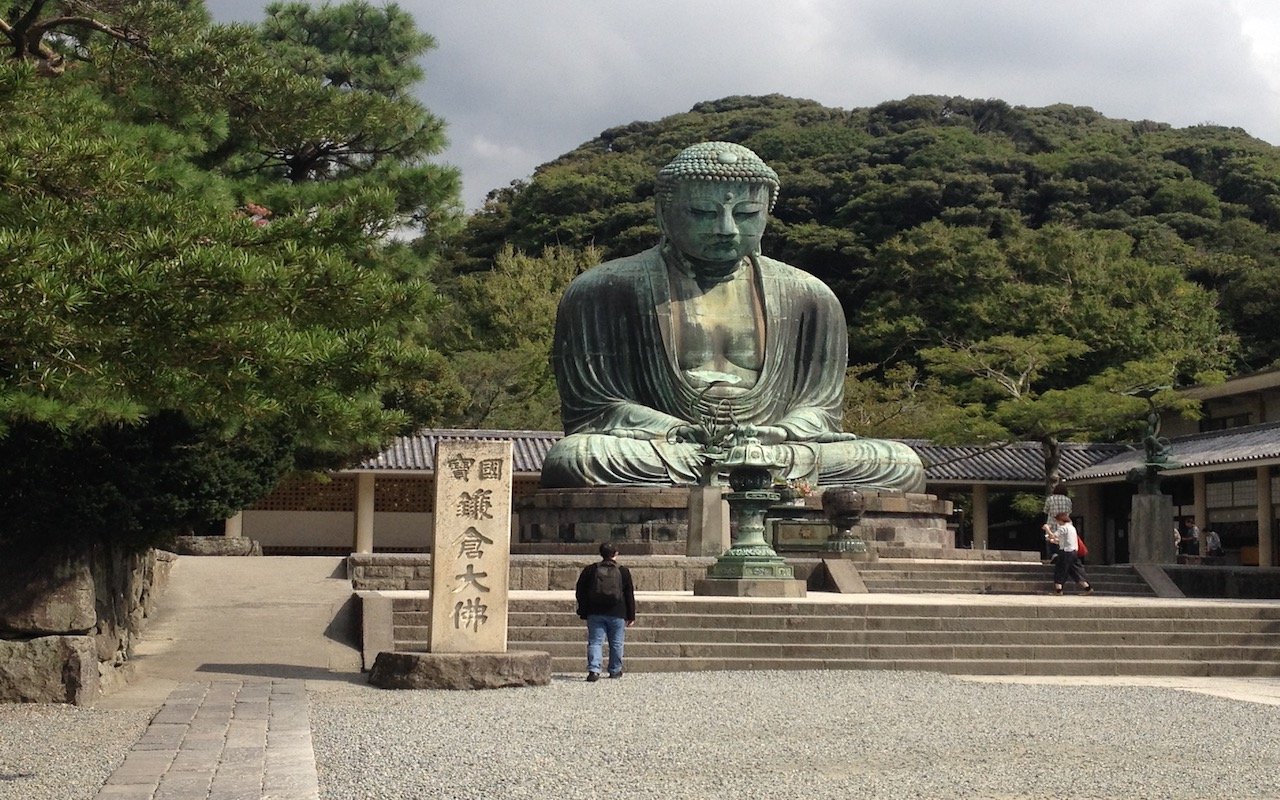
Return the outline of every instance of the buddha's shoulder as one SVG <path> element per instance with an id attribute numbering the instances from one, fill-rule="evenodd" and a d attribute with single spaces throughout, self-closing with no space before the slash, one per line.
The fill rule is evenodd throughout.
<path id="1" fill-rule="evenodd" d="M 802 269 L 778 260 L 759 255 L 758 260 L 762 274 L 765 278 L 789 283 L 795 286 L 799 286 L 821 295 L 832 295 L 831 291 L 827 285 L 817 277 Z"/>
<path id="2" fill-rule="evenodd" d="M 612 275 L 622 275 L 634 273 L 647 273 L 659 267 L 662 262 L 659 246 L 655 246 L 646 250 L 601 263 L 583 273 L 584 276 L 589 275 L 605 276 Z"/>
<path id="3" fill-rule="evenodd" d="M 590 268 L 572 280 L 572 287 L 578 291 L 589 290 L 594 287 L 611 286 L 636 282 L 641 278 L 649 275 L 661 267 L 661 258 L 658 248 L 654 247 L 642 252 L 607 261 Z"/>

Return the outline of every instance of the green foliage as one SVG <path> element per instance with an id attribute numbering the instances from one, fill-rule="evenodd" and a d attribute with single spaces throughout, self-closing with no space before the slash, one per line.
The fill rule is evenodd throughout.
<path id="1" fill-rule="evenodd" d="M 876 365 L 864 364 L 850 367 L 846 374 L 843 430 L 860 435 L 895 438 L 920 437 L 925 430 L 963 429 L 969 436 L 975 432 L 971 425 L 971 415 L 962 407 L 957 407 L 946 394 L 944 384 L 935 376 L 926 376 L 916 367 L 903 363 L 880 372 Z M 998 438 L 998 434 L 993 428 L 982 440 Z"/>
<path id="2" fill-rule="evenodd" d="M 459 312 L 454 333 L 455 349 L 452 357 L 458 376 L 470 395 L 465 413 L 454 420 L 465 427 L 537 430 L 553 430 L 561 428 L 558 397 L 549 359 L 559 299 L 572 279 L 601 260 L 599 251 L 589 247 L 581 251 L 563 247 L 549 247 L 536 258 L 507 246 L 499 253 L 492 270 L 463 277 L 455 288 Z"/>
<path id="3" fill-rule="evenodd" d="M 1240 131 L 1210 126 L 1176 129 L 1156 122 L 1108 119 L 1092 109 L 1061 105 L 1040 108 L 1014 107 L 997 100 L 918 96 L 851 111 L 773 95 L 702 102 L 686 113 L 614 128 L 538 169 L 530 180 L 496 191 L 468 223 L 459 270 L 485 269 L 505 243 L 534 253 L 549 245 L 600 246 L 606 259 L 637 251 L 656 241 L 651 200 L 653 174 L 680 149 L 698 140 L 725 139 L 752 147 L 779 172 L 784 186 L 763 246 L 768 253 L 810 271 L 834 287 L 852 323 L 853 362 L 894 366 L 918 348 L 939 344 L 937 325 L 946 322 L 948 338 L 977 341 L 1000 332 L 1007 320 L 1019 334 L 1027 312 L 1010 313 L 1010 297 L 985 304 L 967 301 L 1001 286 L 1011 268 L 1025 273 L 1016 289 L 1041 308 L 1049 303 L 1038 284 L 1061 285 L 1056 270 L 1094 275 L 1114 268 L 1131 273 L 1075 310 L 1095 333 L 1084 338 L 1090 353 L 1076 372 L 1082 376 L 1151 348 L 1136 331 L 1153 331 L 1157 315 L 1168 328 L 1189 326 L 1215 355 L 1230 350 L 1232 371 L 1258 369 L 1280 359 L 1280 340 L 1268 331 L 1280 287 L 1280 150 Z M 897 281 L 891 273 L 909 258 L 926 260 Z M 1220 324 L 1204 314 L 1206 303 L 1221 308 Z M 926 295 L 961 293 L 966 301 Z M 895 320 L 896 305 L 909 313 Z M 1041 240 L 1031 232 L 1054 231 Z"/>
<path id="4" fill-rule="evenodd" d="M 160 412 L 135 425 L 107 424 L 66 432 L 44 425 L 17 423 L 0 442 L 5 489 L 0 495 L 0 511 L 9 522 L 0 544 L 34 552 L 54 542 L 115 541 L 134 546 L 161 545 L 172 533 L 201 532 L 214 521 L 225 519 L 269 491 L 281 473 L 293 467 L 292 440 L 282 430 L 242 430 L 232 437 L 212 427 L 193 425 L 176 412 Z"/>
<path id="5" fill-rule="evenodd" d="M 83 60 L 49 81 L 48 57 L 0 61 L 0 335 L 1 505 L 10 521 L 0 539 L 33 541 L 74 532 L 140 544 L 223 517 L 263 493 L 288 469 L 330 468 L 375 449 L 397 432 L 453 414 L 466 396 L 440 354 L 429 347 L 443 302 L 425 276 L 457 217 L 457 174 L 425 162 L 442 144 L 440 124 L 406 94 L 420 74 L 415 59 L 430 42 L 401 10 L 357 3 L 333 7 L 273 6 L 262 28 L 209 26 L 199 5 L 150 3 L 101 7 L 105 23 L 130 30 L 128 47 L 97 48 L 94 39 L 48 38 Z"/>

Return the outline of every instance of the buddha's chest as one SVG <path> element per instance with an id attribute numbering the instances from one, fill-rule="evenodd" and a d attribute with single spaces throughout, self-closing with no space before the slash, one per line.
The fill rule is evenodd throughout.
<path id="1" fill-rule="evenodd" d="M 739 388 L 746 388 L 756 383 L 764 358 L 765 326 L 763 304 L 750 273 L 745 270 L 741 275 L 723 283 L 704 288 L 679 287 L 683 291 L 674 291 L 671 301 L 671 337 L 677 362 L 683 371 L 712 370 L 739 376 Z"/>

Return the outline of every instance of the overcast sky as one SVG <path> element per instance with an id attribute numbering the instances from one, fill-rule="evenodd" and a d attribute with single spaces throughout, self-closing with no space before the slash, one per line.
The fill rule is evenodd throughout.
<path id="1" fill-rule="evenodd" d="M 1269 0 L 708 0 L 401 0 L 423 29 L 439 44 L 423 58 L 428 78 L 416 92 L 428 108 L 447 122 L 451 146 L 438 158 L 461 169 L 467 208 L 476 209 L 489 191 L 530 175 L 533 169 L 616 125 L 684 112 L 696 103 L 732 95 L 779 93 L 844 108 L 868 106 L 917 93 L 999 99 L 1027 107 L 1063 103 L 1089 106 L 1110 117 L 1154 120 L 1180 126 L 1208 123 L 1238 127 L 1273 144 L 1280 144 L 1280 2 Z M 260 20 L 266 0 L 207 0 L 216 20 Z"/>

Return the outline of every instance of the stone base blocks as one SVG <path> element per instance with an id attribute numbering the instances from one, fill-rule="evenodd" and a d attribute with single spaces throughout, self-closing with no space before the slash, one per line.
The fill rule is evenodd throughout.
<path id="1" fill-rule="evenodd" d="M 99 666 L 94 637 L 85 635 L 39 636 L 25 640 L 0 640 L 0 702 L 64 703 L 84 706 L 96 699 L 99 693 Z"/>
<path id="2" fill-rule="evenodd" d="M 262 556 L 262 548 L 258 541 L 242 537 L 210 536 L 191 536 L 175 536 L 172 546 L 172 552 L 179 555 L 208 556 Z"/>
<path id="3" fill-rule="evenodd" d="M 150 616 L 175 556 L 161 551 L 134 553 L 117 546 L 55 547 L 34 556 L 0 561 L 0 672 L 0 702 L 33 702 L 86 704 L 122 683 L 130 670 L 133 642 Z"/>
<path id="4" fill-rule="evenodd" d="M 526 650 L 518 652 L 481 653 L 379 652 L 368 677 L 371 685 L 386 689 L 490 689 L 549 685 L 551 678 L 551 657 L 549 653 Z"/>
<path id="5" fill-rule="evenodd" d="M 602 487 L 570 489 L 543 489 L 519 501 L 519 542 L 523 544 L 546 543 L 595 543 L 610 541 L 644 545 L 647 552 L 684 553 L 688 532 L 689 487 Z"/>
<path id="6" fill-rule="evenodd" d="M 734 578 L 705 578 L 694 582 L 693 593 L 698 596 L 744 597 L 774 597 L 797 598 L 806 596 L 806 583 L 802 580 Z"/>
<path id="7" fill-rule="evenodd" d="M 519 542 L 522 546 L 582 544 L 611 541 L 622 545 L 624 554 L 671 554 L 687 552 L 690 494 L 697 487 L 602 487 L 569 489 L 544 489 L 519 501 Z M 854 532 L 884 557 L 969 557 L 956 549 L 945 519 L 952 513 L 952 504 L 933 495 L 871 490 L 863 491 L 864 513 Z M 815 494 L 796 507 L 780 505 L 766 514 L 766 523 L 773 519 L 805 519 L 825 529 L 832 530 L 821 509 L 820 494 Z M 786 542 L 779 541 L 772 543 L 779 551 L 786 549 Z M 694 543 L 701 554 L 702 543 Z"/>

